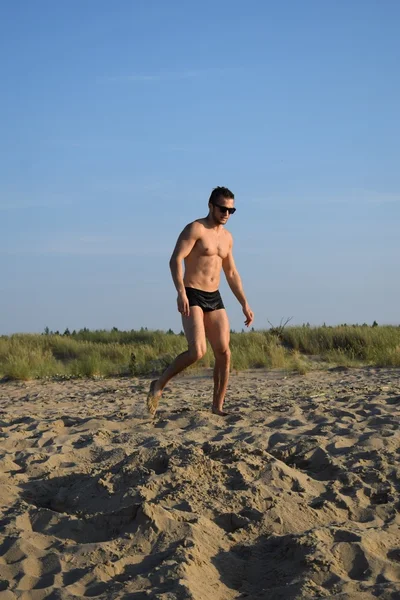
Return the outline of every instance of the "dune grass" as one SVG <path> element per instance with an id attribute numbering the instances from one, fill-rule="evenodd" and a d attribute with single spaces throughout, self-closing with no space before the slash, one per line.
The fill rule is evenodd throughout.
<path id="1" fill-rule="evenodd" d="M 390 326 L 352 326 L 345 325 L 336 327 L 289 327 L 282 332 L 282 342 L 287 346 L 305 355 L 318 355 L 328 361 L 349 365 L 362 364 L 377 366 L 400 366 L 400 327 Z"/>
<path id="2" fill-rule="evenodd" d="M 111 331 L 101 330 L 91 331 L 87 329 L 62 335 L 49 332 L 45 334 L 18 334 L 0 337 L 0 378 L 20 380 L 49 377 L 65 377 L 150 376 L 161 372 L 173 359 L 176 355 L 186 350 L 187 344 L 184 335 L 158 331 L 119 331 L 115 328 Z M 353 366 L 367 365 L 381 367 L 400 367 L 400 327 L 390 326 L 352 326 L 345 325 L 336 327 L 288 327 L 278 333 L 271 330 L 231 333 L 232 371 L 261 368 L 268 369 L 285 369 L 303 374 L 313 369 L 336 365 Z M 211 367 L 214 361 L 210 346 L 206 354 L 192 369 Z"/>

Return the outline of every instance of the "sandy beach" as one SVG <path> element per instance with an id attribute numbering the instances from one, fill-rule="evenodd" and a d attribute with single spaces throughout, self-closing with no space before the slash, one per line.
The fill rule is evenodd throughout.
<path id="1" fill-rule="evenodd" d="M 88 597 L 105 599 L 226 600 L 239 598 L 277 600 L 316 598 L 400 599 L 400 382 L 398 369 L 334 369 L 299 376 L 283 372 L 250 371 L 232 374 L 225 407 L 231 413 L 225 418 L 211 414 L 212 373 L 180 376 L 166 390 L 155 419 L 150 419 L 144 410 L 149 378 L 13 382 L 0 384 L 0 524 L 0 600 L 69 600 Z"/>

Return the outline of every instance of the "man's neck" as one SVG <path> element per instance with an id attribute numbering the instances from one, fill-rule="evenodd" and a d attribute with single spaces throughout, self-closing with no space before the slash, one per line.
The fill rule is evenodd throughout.
<path id="1" fill-rule="evenodd" d="M 205 219 L 210 229 L 212 229 L 216 231 L 217 232 L 221 231 L 223 229 L 223 225 L 220 223 L 216 222 L 213 218 L 211 214 L 209 214 Z"/>

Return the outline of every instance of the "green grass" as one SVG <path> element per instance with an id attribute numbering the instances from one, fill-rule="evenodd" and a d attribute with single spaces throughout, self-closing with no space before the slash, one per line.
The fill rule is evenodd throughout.
<path id="1" fill-rule="evenodd" d="M 0 337 L 0 377 L 21 380 L 49 377 L 138 376 L 149 376 L 159 373 L 180 353 L 187 349 L 185 337 L 169 332 L 143 330 L 126 332 L 116 330 L 108 331 L 104 330 L 92 331 L 85 329 L 68 335 L 50 334 L 45 335 L 21 334 Z M 232 370 L 260 369 L 286 369 L 303 375 L 312 369 L 335 365 L 354 366 L 400 367 L 400 327 L 390 326 L 352 326 L 345 325 L 336 327 L 287 327 L 279 334 L 270 330 L 231 334 Z M 206 355 L 191 370 L 211 367 L 215 361 L 209 346 Z"/>
<path id="2" fill-rule="evenodd" d="M 400 366 L 400 327 L 390 326 L 379 326 L 375 327 L 342 325 L 337 327 L 290 327 L 284 330 L 282 337 L 282 342 L 295 350 L 307 355 L 320 356 L 327 360 L 337 361 L 339 359 L 371 365 L 380 366 Z"/>

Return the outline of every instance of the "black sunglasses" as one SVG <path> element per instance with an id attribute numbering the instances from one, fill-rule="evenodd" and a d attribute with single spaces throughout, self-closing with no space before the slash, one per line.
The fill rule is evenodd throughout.
<path id="1" fill-rule="evenodd" d="M 236 209 L 237 208 L 230 208 L 214 203 L 213 204 L 213 205 L 219 208 L 222 213 L 226 213 L 227 212 L 231 215 L 235 213 Z"/>

